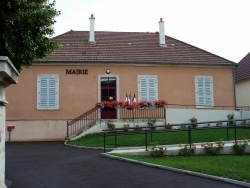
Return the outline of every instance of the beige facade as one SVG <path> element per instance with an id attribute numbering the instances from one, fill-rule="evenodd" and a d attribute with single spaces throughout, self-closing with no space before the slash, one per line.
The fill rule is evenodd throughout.
<path id="1" fill-rule="evenodd" d="M 47 65 L 34 65 L 29 68 L 23 68 L 22 73 L 19 79 L 19 84 L 7 89 L 7 99 L 9 103 L 7 110 L 7 122 L 16 125 L 15 133 L 13 132 L 12 140 L 20 141 L 35 140 L 64 140 L 66 133 L 66 121 L 77 117 L 94 107 L 96 102 L 101 101 L 100 84 L 100 79 L 104 77 L 111 77 L 116 78 L 116 101 L 124 101 L 126 94 L 136 95 L 137 101 L 140 100 L 139 94 L 138 81 L 139 76 L 155 76 L 157 83 L 157 89 L 156 99 L 166 99 L 169 104 L 177 104 L 196 105 L 195 77 L 200 76 L 210 76 L 213 80 L 213 94 L 214 106 L 234 106 L 234 91 L 232 75 L 232 67 L 185 66 L 157 65 L 152 66 L 146 65 L 135 65 L 93 64 L 95 65 L 87 64 Z M 38 77 L 42 75 L 57 75 L 59 82 L 59 92 L 58 109 L 45 110 L 39 109 L 37 104 L 38 100 Z M 110 69 L 111 73 L 106 75 L 106 69 Z"/>
<path id="2" fill-rule="evenodd" d="M 236 105 L 239 106 L 248 106 L 249 108 L 250 104 L 250 78 L 249 78 L 247 79 L 246 79 L 236 82 Z"/>
<path id="3" fill-rule="evenodd" d="M 35 66 L 28 68 L 23 68 L 19 84 L 7 89 L 8 100 L 10 104 L 7 109 L 7 120 L 45 120 L 72 119 L 94 107 L 96 102 L 100 101 L 100 92 L 98 89 L 99 77 L 117 77 L 117 101 L 124 101 L 126 93 L 136 94 L 138 97 L 138 75 L 156 75 L 158 84 L 158 99 L 166 99 L 171 104 L 186 104 L 195 105 L 195 76 L 209 76 L 213 77 L 214 102 L 214 106 L 233 106 L 234 104 L 232 72 L 231 68 L 215 67 L 198 67 L 166 66 L 124 66 L 102 65 L 97 65 L 93 66 L 89 65 L 47 66 Z M 40 75 L 59 75 L 59 110 L 37 110 L 37 77 Z M 88 74 L 66 74 L 66 69 L 84 69 L 88 70 Z M 108 75 L 105 73 L 106 69 L 110 69 L 111 73 Z"/>

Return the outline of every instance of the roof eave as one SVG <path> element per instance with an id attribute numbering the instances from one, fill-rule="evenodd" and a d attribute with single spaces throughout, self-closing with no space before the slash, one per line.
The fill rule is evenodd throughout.
<path id="1" fill-rule="evenodd" d="M 235 63 L 218 63 L 200 62 L 179 62 L 145 62 L 127 61 L 116 61 L 96 60 L 89 60 L 85 61 L 81 60 L 70 60 L 72 61 L 66 60 L 57 60 L 53 61 L 49 60 L 43 60 L 41 61 L 37 61 L 33 63 L 36 64 L 45 64 L 56 63 L 60 64 L 69 63 L 101 63 L 120 64 L 132 64 L 141 65 L 145 64 L 149 65 L 176 65 L 195 66 L 218 66 L 233 67 L 237 67 L 237 64 Z"/>

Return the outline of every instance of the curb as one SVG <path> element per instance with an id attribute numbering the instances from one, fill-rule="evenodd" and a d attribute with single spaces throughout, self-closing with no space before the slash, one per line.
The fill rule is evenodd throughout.
<path id="1" fill-rule="evenodd" d="M 101 153 L 101 156 L 104 157 L 112 159 L 121 160 L 119 161 L 124 161 L 128 162 L 142 165 L 154 168 L 158 168 L 160 169 L 167 170 L 175 172 L 182 173 L 194 176 L 196 176 L 209 179 L 220 181 L 224 182 L 241 186 L 246 187 L 250 187 L 250 183 L 248 183 L 240 181 L 227 178 L 220 177 L 206 174 L 190 171 L 176 168 L 163 166 L 161 165 L 153 164 L 145 162 L 143 162 L 131 159 L 123 158 L 118 156 L 114 156 L 106 153 Z"/>

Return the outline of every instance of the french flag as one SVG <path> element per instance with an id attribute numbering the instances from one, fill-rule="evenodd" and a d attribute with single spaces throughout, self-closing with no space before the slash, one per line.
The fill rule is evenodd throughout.
<path id="1" fill-rule="evenodd" d="M 125 103 L 124 101 L 124 106 L 127 106 L 125 107 L 129 106 L 129 99 L 127 94 L 126 93 Z"/>
<path id="2" fill-rule="evenodd" d="M 138 106 L 137 105 L 135 94 L 134 95 L 132 102 L 134 107 Z"/>
<path id="3" fill-rule="evenodd" d="M 128 98 L 129 102 L 129 105 L 131 105 L 131 95 L 130 93 Z"/>

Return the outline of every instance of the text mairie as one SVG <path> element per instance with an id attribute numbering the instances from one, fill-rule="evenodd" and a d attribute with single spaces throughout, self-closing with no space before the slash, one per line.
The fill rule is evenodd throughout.
<path id="1" fill-rule="evenodd" d="M 66 69 L 66 74 L 86 74 L 84 75 L 88 74 L 88 69 Z"/>

